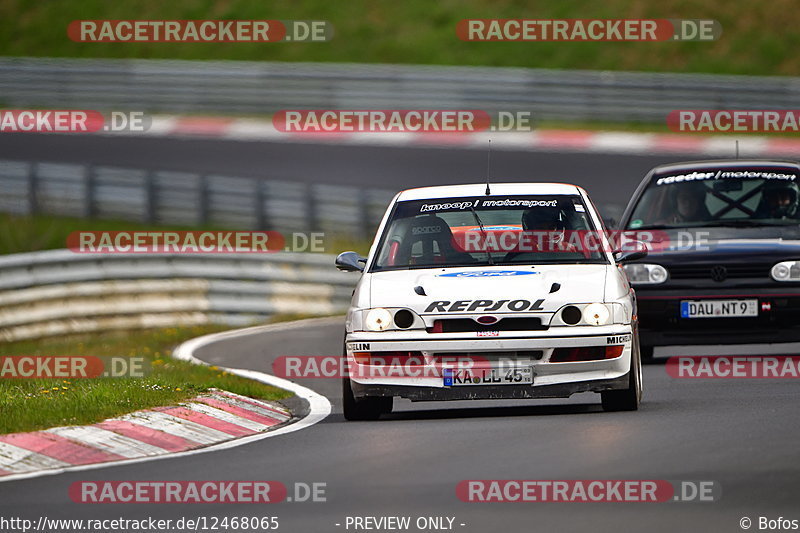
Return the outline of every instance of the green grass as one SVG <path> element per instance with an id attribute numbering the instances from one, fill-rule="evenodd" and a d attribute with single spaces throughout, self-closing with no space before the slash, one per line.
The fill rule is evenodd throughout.
<path id="1" fill-rule="evenodd" d="M 85 231 L 175 231 L 198 230 L 212 230 L 221 228 L 203 227 L 194 227 L 190 228 L 171 225 L 152 225 L 144 223 L 119 220 L 110 220 L 90 219 L 52 215 L 17 215 L 0 213 L 0 254 L 19 253 L 52 249 L 67 248 L 67 238 L 72 232 Z"/>
<path id="2" fill-rule="evenodd" d="M 0 54 L 12 56 L 214 59 L 270 61 L 307 61 L 512 66 L 542 68 L 700 72 L 775 75 L 800 75 L 800 55 L 796 53 L 800 40 L 800 11 L 795 0 L 661 0 L 655 1 L 627 0 L 567 0 L 558 2 L 541 0 L 408 0 L 397 2 L 307 0 L 303 2 L 261 2 L 249 0 L 189 0 L 175 3 L 152 0 L 64 2 L 60 0 L 5 0 L 0 3 Z M 66 26 L 75 19 L 211 19 L 311 19 L 331 21 L 335 29 L 335 38 L 329 43 L 79 43 L 67 39 Z M 467 18 L 705 18 L 718 20 L 724 29 L 720 40 L 713 42 L 516 42 L 461 42 L 454 33 L 457 21 Z"/>
<path id="3" fill-rule="evenodd" d="M 167 225 L 155 225 L 119 220 L 109 220 L 89 219 L 50 215 L 24 215 L 0 214 L 0 255 L 66 248 L 67 237 L 75 231 L 182 231 L 225 230 L 230 228 L 203 226 L 186 227 Z M 368 251 L 371 242 L 347 237 L 342 235 L 326 235 L 323 241 L 323 253 L 336 253 L 346 250 L 355 250 L 365 255 Z"/>
<path id="4" fill-rule="evenodd" d="M 286 391 L 235 376 L 217 368 L 195 365 L 169 357 L 170 351 L 181 342 L 205 334 L 225 330 L 224 326 L 203 326 L 188 328 L 173 328 L 145 331 L 109 333 L 0 344 L 0 356 L 25 355 L 39 356 L 62 355 L 143 357 L 150 372 L 142 378 L 53 379 L 0 379 L 0 434 L 38 430 L 56 426 L 89 424 L 136 410 L 176 403 L 193 397 L 212 388 L 218 388 L 247 396 L 269 400 L 278 400 L 292 395 Z"/>

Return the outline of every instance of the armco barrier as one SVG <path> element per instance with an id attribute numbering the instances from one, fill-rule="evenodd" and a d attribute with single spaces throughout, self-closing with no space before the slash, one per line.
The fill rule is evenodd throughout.
<path id="1" fill-rule="evenodd" d="M 130 60 L 0 57 L 0 105 L 7 107 L 32 107 L 137 110 L 172 113 L 271 113 L 283 109 L 481 109 L 491 113 L 499 110 L 532 112 L 535 120 L 630 122 L 663 122 L 670 111 L 677 109 L 793 109 L 800 105 L 800 79 L 792 77 L 747 76 L 601 71 L 577 71 L 515 68 L 364 64 L 151 60 Z"/>
<path id="2" fill-rule="evenodd" d="M 207 174 L 71 164 L 0 160 L 0 212 L 23 214 L 45 213 L 79 217 L 131 220 L 154 224 L 207 225 L 229 228 L 297 232 L 319 231 L 363 239 L 371 238 L 394 192 L 389 190 L 337 185 L 330 185 Z"/>
<path id="3" fill-rule="evenodd" d="M 79 254 L 66 249 L 0 256 L 0 341 L 12 341 L 75 333 L 146 327 L 161 327 L 210 323 L 250 324 L 280 313 L 323 315 L 345 312 L 358 276 L 337 271 L 331 255 L 300 253 L 195 255 L 191 254 Z"/>

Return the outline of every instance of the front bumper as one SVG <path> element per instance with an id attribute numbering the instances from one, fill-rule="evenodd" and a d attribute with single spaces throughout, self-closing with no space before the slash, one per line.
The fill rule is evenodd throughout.
<path id="1" fill-rule="evenodd" d="M 793 287 L 712 289 L 704 288 L 695 289 L 645 288 L 637 287 L 638 311 L 640 339 L 643 346 L 735 344 L 800 342 L 800 289 Z M 710 300 L 715 299 L 757 299 L 758 317 L 717 318 L 680 318 L 680 302 L 686 300 Z"/>
<path id="2" fill-rule="evenodd" d="M 356 332 L 346 336 L 346 355 L 351 372 L 351 386 L 355 397 L 374 396 L 398 396 L 416 401 L 475 399 L 563 398 L 578 392 L 595 392 L 627 388 L 632 352 L 632 332 L 631 325 L 559 328 L 560 332 L 550 331 L 522 332 L 490 338 L 474 338 L 464 334 L 429 334 L 423 331 L 384 332 L 378 333 Z M 462 356 L 473 357 L 479 361 L 475 366 L 489 368 L 499 364 L 506 369 L 510 366 L 532 367 L 533 384 L 446 386 L 436 366 L 437 358 L 450 358 Z M 421 352 L 425 369 L 402 375 L 393 374 L 373 376 L 366 365 L 358 364 L 352 353 L 366 351 L 372 353 L 395 352 Z M 610 345 L 623 345 L 622 354 L 617 358 L 575 362 L 550 362 L 554 348 L 605 347 Z"/>
<path id="3" fill-rule="evenodd" d="M 461 400 L 490 399 L 523 399 L 566 398 L 576 393 L 583 392 L 600 392 L 608 390 L 626 389 L 629 385 L 629 377 L 627 373 L 617 378 L 563 383 L 549 385 L 527 386 L 512 386 L 508 385 L 494 386 L 446 387 L 429 387 L 389 385 L 368 385 L 351 381 L 351 386 L 355 397 L 374 396 L 396 396 L 414 401 L 438 401 Z"/>

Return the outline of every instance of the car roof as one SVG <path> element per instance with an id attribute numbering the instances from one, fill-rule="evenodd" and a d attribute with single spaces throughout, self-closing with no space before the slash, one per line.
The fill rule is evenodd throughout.
<path id="1" fill-rule="evenodd" d="M 491 196 L 526 195 L 571 195 L 580 194 L 581 188 L 575 185 L 560 183 L 547 183 L 520 182 L 516 183 L 489 183 Z M 486 183 L 423 187 L 405 190 L 400 193 L 397 199 L 399 201 L 427 199 L 455 197 L 480 196 L 485 196 L 486 188 Z"/>
<path id="2" fill-rule="evenodd" d="M 792 168 L 800 173 L 800 166 L 796 161 L 768 160 L 723 159 L 719 160 L 709 160 L 682 162 L 666 164 L 655 167 L 652 172 L 654 174 L 661 174 L 671 172 L 681 172 L 689 170 L 700 170 L 712 168 L 717 169 L 725 169 L 754 167 L 767 168 L 771 167 L 782 168 Z"/>

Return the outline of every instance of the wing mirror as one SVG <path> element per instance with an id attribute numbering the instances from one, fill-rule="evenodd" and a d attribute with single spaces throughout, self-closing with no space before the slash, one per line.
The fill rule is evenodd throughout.
<path id="1" fill-rule="evenodd" d="M 623 247 L 623 249 L 615 251 L 613 255 L 616 262 L 619 263 L 633 261 L 645 258 L 648 254 L 648 247 L 644 242 L 638 241 L 628 241 Z"/>
<path id="2" fill-rule="evenodd" d="M 335 260 L 336 268 L 342 271 L 352 272 L 357 271 L 361 272 L 364 270 L 366 259 L 353 251 L 347 251 L 338 255 Z"/>

